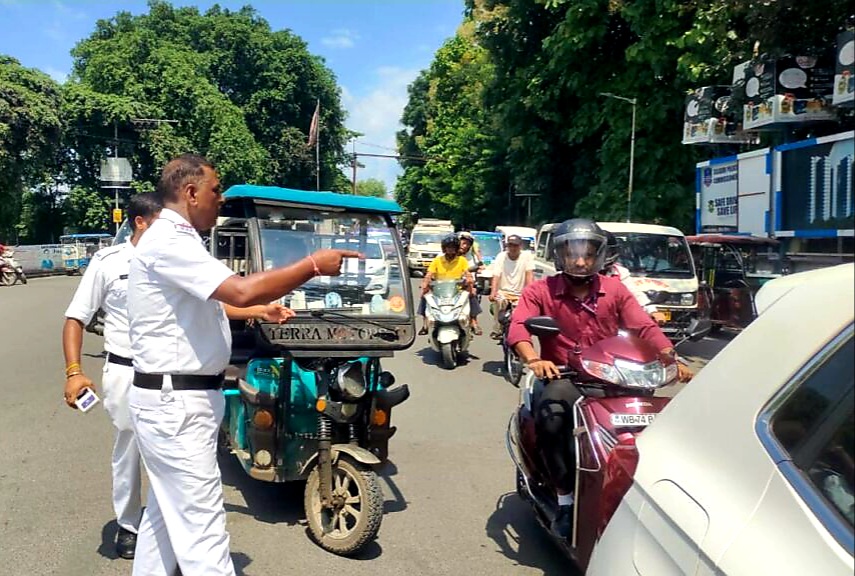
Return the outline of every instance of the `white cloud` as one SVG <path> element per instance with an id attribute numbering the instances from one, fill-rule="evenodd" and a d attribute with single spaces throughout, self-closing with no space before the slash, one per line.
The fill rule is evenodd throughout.
<path id="1" fill-rule="evenodd" d="M 60 83 L 65 83 L 68 77 L 68 72 L 49 66 L 44 68 L 44 72 L 50 76 L 56 81 Z"/>
<path id="2" fill-rule="evenodd" d="M 326 47 L 344 49 L 351 48 L 355 45 L 355 41 L 359 39 L 359 36 L 355 32 L 348 29 L 338 29 L 332 31 L 331 35 L 325 37 L 321 39 L 321 43 Z"/>
<path id="3" fill-rule="evenodd" d="M 357 142 L 356 151 L 370 153 L 394 155 L 396 147 L 396 132 L 401 130 L 400 119 L 408 100 L 407 86 L 417 78 L 419 70 L 385 66 L 375 70 L 375 81 L 363 96 L 356 96 L 343 85 L 342 90 L 342 103 L 348 112 L 347 127 L 364 134 Z M 364 158 L 358 159 L 365 167 L 358 170 L 357 179 L 377 178 L 383 181 L 391 193 L 401 172 L 399 162 L 392 158 Z"/>

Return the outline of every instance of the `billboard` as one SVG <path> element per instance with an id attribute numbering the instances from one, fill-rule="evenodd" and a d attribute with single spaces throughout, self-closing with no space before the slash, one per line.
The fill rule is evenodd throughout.
<path id="1" fill-rule="evenodd" d="M 833 105 L 852 105 L 855 100 L 855 30 L 850 29 L 839 34 L 837 38 L 837 45 L 833 99 Z"/>
<path id="2" fill-rule="evenodd" d="M 735 233 L 767 236 L 769 229 L 770 175 L 769 148 L 737 155 L 715 159 L 697 164 L 696 205 L 697 233 Z"/>
<path id="3" fill-rule="evenodd" d="M 741 64 L 734 69 L 734 91 L 738 93 L 738 100 L 744 101 L 742 119 L 743 130 L 774 129 L 774 124 L 837 119 L 830 107 L 834 76 L 834 65 L 830 57 L 798 56 L 785 56 L 774 60 L 761 60 Z"/>
<path id="4" fill-rule="evenodd" d="M 838 231 L 851 231 L 855 226 L 855 211 L 853 205 L 853 157 L 855 153 L 855 132 L 850 131 L 841 134 L 784 145 L 777 148 L 775 226 L 776 232 L 783 231 L 795 236 L 810 237 L 822 237 L 839 235 Z"/>
<path id="5" fill-rule="evenodd" d="M 704 163 L 698 165 L 698 183 L 700 219 L 700 231 L 707 232 L 737 232 L 738 190 L 738 159 L 733 156 Z"/>
<path id="6" fill-rule="evenodd" d="M 729 106 L 731 90 L 731 86 L 706 86 L 692 91 L 686 98 L 684 114 L 683 144 L 740 143 L 749 143 L 753 140 L 752 136 L 742 133 L 741 127 L 734 119 Z"/>

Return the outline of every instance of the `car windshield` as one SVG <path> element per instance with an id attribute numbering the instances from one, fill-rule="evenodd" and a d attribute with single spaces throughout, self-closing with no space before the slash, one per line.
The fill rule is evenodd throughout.
<path id="1" fill-rule="evenodd" d="M 671 235 L 638 233 L 615 233 L 619 248 L 619 257 L 618 262 L 629 270 L 631 274 L 638 276 L 661 276 L 690 278 L 695 275 L 688 245 L 684 237 Z"/>
<path id="2" fill-rule="evenodd" d="M 262 259 L 266 270 L 295 263 L 317 250 L 330 248 L 355 250 L 364 255 L 362 259 L 353 258 L 345 259 L 340 277 L 321 276 L 314 278 L 282 299 L 282 304 L 298 311 L 333 310 L 344 314 L 382 316 L 406 316 L 408 312 L 405 299 L 406 295 L 397 246 L 392 237 L 395 232 L 380 215 L 341 211 L 326 212 L 306 209 L 258 206 Z M 395 248 L 391 255 L 384 254 L 381 244 Z"/>
<path id="3" fill-rule="evenodd" d="M 414 232 L 409 242 L 414 245 L 441 244 L 442 239 L 449 233 L 446 232 Z"/>
<path id="4" fill-rule="evenodd" d="M 502 250 L 501 239 L 496 236 L 488 236 L 474 235 L 475 239 L 479 246 L 483 258 L 495 258 Z"/>

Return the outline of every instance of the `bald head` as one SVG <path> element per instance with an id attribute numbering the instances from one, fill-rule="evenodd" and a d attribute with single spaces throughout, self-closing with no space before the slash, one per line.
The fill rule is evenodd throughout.
<path id="1" fill-rule="evenodd" d="M 183 188 L 189 184 L 196 184 L 206 176 L 206 169 L 214 172 L 214 165 L 202 156 L 190 154 L 184 154 L 170 161 L 164 168 L 156 189 L 155 195 L 162 204 L 178 202 Z"/>

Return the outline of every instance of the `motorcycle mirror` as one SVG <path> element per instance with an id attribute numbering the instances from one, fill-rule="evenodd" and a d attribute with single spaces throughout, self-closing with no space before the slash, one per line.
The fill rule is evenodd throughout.
<path id="1" fill-rule="evenodd" d="M 561 330 L 557 323 L 552 317 L 546 316 L 537 316 L 527 319 L 524 323 L 525 326 L 530 333 L 540 337 L 560 335 Z"/>
<path id="2" fill-rule="evenodd" d="M 689 323 L 686 329 L 686 333 L 689 340 L 696 341 L 702 340 L 705 337 L 710 333 L 712 325 L 710 319 L 704 319 L 692 318 Z"/>

